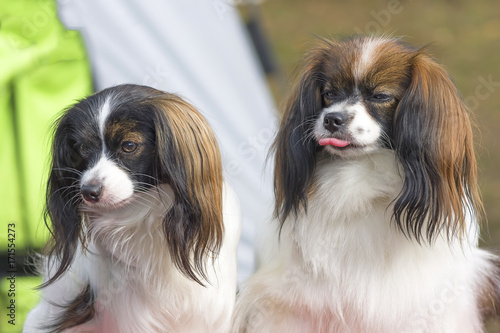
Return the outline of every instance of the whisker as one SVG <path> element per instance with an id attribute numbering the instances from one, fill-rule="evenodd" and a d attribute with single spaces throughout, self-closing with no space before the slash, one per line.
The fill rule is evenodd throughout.
<path id="1" fill-rule="evenodd" d="M 135 172 L 131 173 L 134 176 L 140 176 L 149 178 L 153 180 L 158 181 L 158 179 L 157 178 L 147 174 L 141 173 L 133 173 Z"/>
<path id="2" fill-rule="evenodd" d="M 304 134 L 301 139 L 296 142 L 296 146 L 298 144 L 303 144 L 307 143 L 308 140 L 313 140 L 314 138 L 314 126 L 310 126 L 315 124 L 317 120 L 317 115 L 314 115 L 307 118 L 293 129 L 292 132 L 297 130 L 301 127 L 306 127 Z"/>
<path id="3" fill-rule="evenodd" d="M 387 144 L 389 145 L 390 149 L 393 149 L 394 151 L 394 147 L 391 140 L 390 136 L 383 130 L 381 132 L 381 137 L 386 140 Z"/>
<path id="4" fill-rule="evenodd" d="M 84 173 L 74 168 L 66 167 L 54 167 L 51 169 L 59 171 L 66 171 L 72 173 L 74 173 L 80 176 Z"/>
<path id="5" fill-rule="evenodd" d="M 69 186 L 64 186 L 59 188 L 50 194 L 50 196 L 52 196 L 58 193 L 58 192 L 62 192 L 59 194 L 63 195 L 69 190 L 74 189 L 74 185 L 67 185 Z"/>
<path id="6" fill-rule="evenodd" d="M 307 141 L 315 139 L 314 131 L 312 130 L 308 131 L 307 131 L 303 137 L 298 141 L 301 143 L 306 144 L 307 142 Z"/>

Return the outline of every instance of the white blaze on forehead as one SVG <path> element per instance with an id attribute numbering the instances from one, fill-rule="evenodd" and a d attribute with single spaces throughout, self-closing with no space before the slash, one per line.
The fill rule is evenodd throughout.
<path id="1" fill-rule="evenodd" d="M 361 46 L 361 50 L 359 55 L 358 55 L 356 63 L 354 67 L 354 77 L 358 80 L 362 78 L 369 70 L 373 63 L 376 49 L 383 43 L 383 40 L 378 38 L 366 38 Z"/>
<path id="2" fill-rule="evenodd" d="M 102 105 L 98 116 L 99 130 L 100 130 L 101 138 L 104 138 L 104 132 L 106 121 L 111 111 L 111 107 L 110 98 L 108 97 Z"/>

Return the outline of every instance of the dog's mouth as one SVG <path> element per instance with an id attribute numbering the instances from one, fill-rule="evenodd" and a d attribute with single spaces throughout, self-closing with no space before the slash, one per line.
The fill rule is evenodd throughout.
<path id="1" fill-rule="evenodd" d="M 344 138 L 328 137 L 326 138 L 322 138 L 318 139 L 318 144 L 321 146 L 335 150 L 339 151 L 352 150 L 362 149 L 365 148 L 365 145 L 361 145 L 353 139 L 348 138 Z"/>
<path id="2" fill-rule="evenodd" d="M 361 155 L 372 152 L 379 147 L 375 144 L 361 144 L 354 139 L 346 137 L 342 138 L 330 137 L 320 138 L 317 141 L 320 146 L 324 147 L 325 151 L 333 155 L 336 155 L 344 157 L 348 157 Z"/>
<path id="3" fill-rule="evenodd" d="M 323 138 L 318 141 L 319 145 L 324 146 L 333 146 L 339 148 L 343 148 L 351 145 L 351 142 L 349 141 L 336 138 Z"/>

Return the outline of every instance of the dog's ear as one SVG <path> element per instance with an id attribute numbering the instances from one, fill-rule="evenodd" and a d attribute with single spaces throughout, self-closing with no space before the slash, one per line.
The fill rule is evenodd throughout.
<path id="1" fill-rule="evenodd" d="M 447 233 L 448 238 L 455 236 L 461 237 L 466 234 L 466 218 L 481 218 L 484 211 L 477 187 L 477 170 L 473 147 L 473 133 L 467 110 L 453 82 L 443 68 L 436 63 L 420 50 L 413 59 L 411 82 L 396 110 L 394 124 L 394 148 L 404 170 L 404 186 L 394 204 L 394 218 L 398 227 L 409 236 L 413 236 L 419 241 L 424 236 L 430 242 L 443 230 Z"/>
<path id="2" fill-rule="evenodd" d="M 322 102 L 320 92 L 321 80 L 318 76 L 316 65 L 317 60 L 311 55 L 307 60 L 300 76 L 300 80 L 287 101 L 281 123 L 273 147 L 275 154 L 274 189 L 275 195 L 275 216 L 283 223 L 290 213 L 296 215 L 301 207 L 307 210 L 307 193 L 311 183 L 316 163 L 317 144 L 312 135 L 314 123 L 322 107 Z"/>
<path id="3" fill-rule="evenodd" d="M 70 266 L 75 254 L 82 228 L 82 219 L 77 206 L 80 201 L 78 179 L 79 181 L 79 173 L 74 167 L 75 154 L 69 136 L 69 129 L 66 123 L 66 112 L 55 124 L 55 133 L 52 148 L 52 157 L 51 168 L 47 184 L 46 195 L 46 203 L 44 215 L 45 223 L 51 234 L 51 239 L 48 244 L 49 250 L 49 254 L 57 259 L 59 265 L 55 270 L 52 268 L 48 270 L 55 272 L 41 287 L 47 286 L 57 280 Z"/>
<path id="4" fill-rule="evenodd" d="M 170 185 L 175 196 L 172 206 L 165 217 L 163 228 L 172 259 L 178 269 L 188 277 L 202 285 L 201 278 L 206 279 L 205 263 L 208 257 L 214 258 L 218 255 L 224 235 L 222 207 L 223 184 L 221 158 L 216 138 L 210 126 L 201 114 L 191 105 L 175 95 L 167 94 L 155 99 L 152 106 L 156 109 L 155 116 L 155 125 L 157 150 L 156 163 L 156 176 L 159 181 Z"/>

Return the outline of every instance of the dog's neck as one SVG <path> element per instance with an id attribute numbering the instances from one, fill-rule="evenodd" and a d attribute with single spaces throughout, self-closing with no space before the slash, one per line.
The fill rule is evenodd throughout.
<path id="1" fill-rule="evenodd" d="M 341 217 L 338 215 L 363 214 L 364 210 L 369 209 L 375 203 L 382 201 L 391 202 L 402 189 L 404 173 L 393 151 L 388 149 L 383 149 L 377 152 L 361 156 L 346 158 L 334 156 L 324 152 L 319 155 L 309 200 L 314 201 L 323 208 L 324 212 L 330 216 Z M 342 212 L 338 211 L 345 208 L 349 208 Z"/>
<path id="2" fill-rule="evenodd" d="M 369 259 L 363 265 L 368 267 L 371 263 L 380 264 L 381 260 L 391 262 L 392 256 L 386 255 L 392 247 L 427 256 L 430 244 L 424 243 L 418 245 L 415 240 L 407 238 L 392 221 L 392 206 L 403 185 L 404 174 L 392 150 L 385 150 L 377 153 L 358 157 L 354 160 L 327 156 L 323 156 L 318 162 L 314 179 L 310 193 L 307 212 L 301 211 L 297 218 L 286 221 L 282 232 L 288 232 L 293 240 L 296 255 L 304 260 L 314 271 L 331 273 L 329 268 L 341 266 L 337 261 L 360 261 L 360 258 Z M 451 251 L 465 251 L 458 242 L 449 243 L 443 234 L 432 244 L 434 251 L 439 248 L 445 253 Z"/>
<path id="3" fill-rule="evenodd" d="M 169 269 L 172 263 L 165 242 L 162 222 L 172 203 L 174 196 L 168 184 L 153 188 L 146 192 L 137 194 L 135 200 L 126 206 L 117 209 L 86 212 L 84 216 L 87 227 L 87 235 L 104 257 L 108 257 L 111 265 L 115 266 L 121 266 L 126 270 L 135 270 L 134 274 L 147 278 L 162 270 Z"/>

